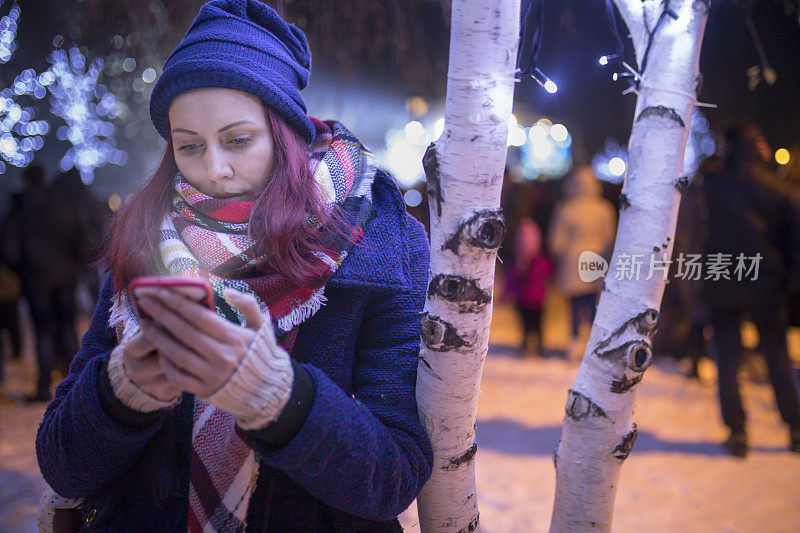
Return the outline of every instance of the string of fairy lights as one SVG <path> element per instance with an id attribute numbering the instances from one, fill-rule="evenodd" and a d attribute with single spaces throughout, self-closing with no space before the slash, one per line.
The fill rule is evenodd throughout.
<path id="1" fill-rule="evenodd" d="M 670 0 L 664 0 L 661 11 L 655 23 L 651 26 L 645 9 L 644 21 L 647 38 L 639 69 L 635 69 L 624 60 L 624 44 L 622 39 L 620 22 L 617 17 L 612 0 L 606 0 L 605 5 L 608 24 L 614 39 L 615 47 L 614 53 L 602 55 L 597 62 L 604 67 L 613 66 L 612 81 L 624 81 L 629 85 L 622 94 L 637 93 L 644 84 L 644 73 L 647 67 L 653 43 L 658 31 L 667 19 L 678 20 L 679 16 L 670 6 Z M 716 146 L 714 133 L 710 130 L 707 120 L 697 107 L 717 107 L 712 104 L 697 102 L 695 94 L 685 94 L 694 101 L 695 105 L 690 123 L 690 132 L 684 159 L 684 170 L 687 175 L 693 175 L 701 161 L 715 152 Z M 600 177 L 608 181 L 619 181 L 624 174 L 627 158 L 627 148 L 616 145 L 615 139 L 607 139 L 604 149 L 597 153 L 592 160 L 592 166 Z"/>
<path id="2" fill-rule="evenodd" d="M 550 79 L 537 65 L 538 53 L 542 42 L 543 26 L 543 11 L 542 0 L 522 0 L 521 7 L 520 34 L 520 40 L 517 57 L 516 80 L 520 81 L 528 77 L 532 78 L 550 94 L 556 93 L 558 89 L 557 84 Z"/>
<path id="3" fill-rule="evenodd" d="M 678 16 L 670 6 L 670 0 L 664 0 L 661 11 L 655 23 L 651 28 L 647 18 L 647 10 L 644 11 L 644 21 L 647 38 L 643 55 L 638 71 L 624 61 L 624 46 L 620 31 L 620 24 L 615 12 L 612 0 L 606 0 L 606 12 L 608 23 L 615 41 L 615 52 L 601 56 L 597 62 L 604 67 L 613 66 L 612 81 L 626 81 L 630 88 L 623 93 L 634 92 L 640 88 L 650 55 L 651 48 L 657 33 L 667 17 L 677 20 Z"/>
<path id="4" fill-rule="evenodd" d="M 638 93 L 644 82 L 643 74 L 646 70 L 655 38 L 667 19 L 678 20 L 678 16 L 672 8 L 669 0 L 663 0 L 659 15 L 652 25 L 645 14 L 645 27 L 647 36 L 641 62 L 638 70 L 625 61 L 623 31 L 612 0 L 605 0 L 606 19 L 614 41 L 613 52 L 602 55 L 598 61 L 601 66 L 612 69 L 611 77 L 614 82 L 623 81 L 628 85 L 622 94 Z M 537 65 L 538 52 L 541 45 L 543 24 L 542 0 L 523 0 L 521 7 L 520 43 L 517 58 L 516 76 L 518 81 L 530 77 L 551 94 L 557 93 L 558 87 Z M 541 175 L 559 175 L 565 172 L 565 168 L 550 167 L 547 157 L 558 143 L 545 143 L 550 137 L 543 135 L 545 128 L 541 120 L 529 129 L 531 143 L 520 144 L 523 173 L 528 177 L 537 177 Z M 685 160 L 686 172 L 694 172 L 701 160 L 715 152 L 715 141 L 704 115 L 696 108 L 693 113 L 692 124 Z M 612 138 L 607 138 L 602 149 L 593 156 L 591 164 L 600 178 L 612 182 L 620 182 L 625 172 L 627 160 L 627 148 Z M 515 120 L 509 126 L 509 145 L 517 145 L 513 140 L 515 128 L 520 129 Z M 531 166 L 537 155 L 539 162 L 538 166 Z M 712 105 L 696 102 L 700 107 Z M 556 136 L 560 135 L 560 130 L 555 128 Z"/>
<path id="5" fill-rule="evenodd" d="M 8 164 L 20 167 L 28 166 L 33 159 L 35 151 L 41 149 L 44 144 L 43 136 L 49 132 L 49 124 L 44 120 L 34 120 L 37 111 L 32 107 L 23 107 L 20 103 L 22 97 L 44 98 L 46 91 L 39 81 L 34 70 L 26 69 L 14 77 L 13 81 L 0 91 L 0 174 L 5 172 Z M 16 36 L 21 10 L 18 4 L 13 4 L 7 15 L 0 18 L 0 63 L 8 63 L 16 50 Z"/>

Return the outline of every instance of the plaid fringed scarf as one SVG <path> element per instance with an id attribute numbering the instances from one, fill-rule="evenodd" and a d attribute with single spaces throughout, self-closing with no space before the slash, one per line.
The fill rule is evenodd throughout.
<path id="1" fill-rule="evenodd" d="M 159 247 L 164 265 L 171 276 L 208 278 L 214 290 L 217 312 L 233 322 L 244 323 L 243 317 L 222 295 L 228 287 L 255 296 L 264 314 L 268 311 L 278 330 L 278 342 L 290 353 L 299 325 L 318 311 L 325 301 L 323 294 L 325 285 L 347 255 L 350 246 L 362 236 L 362 229 L 371 211 L 371 189 L 376 170 L 374 159 L 351 133 L 336 122 L 321 122 L 313 119 L 318 132 L 309 150 L 309 164 L 326 205 L 346 206 L 349 212 L 356 212 L 352 238 L 338 237 L 331 239 L 327 252 L 317 254 L 321 285 L 314 289 L 305 289 L 294 284 L 277 272 L 265 270 L 264 256 L 247 234 L 251 203 L 215 199 L 200 192 L 185 181 L 180 174 L 176 176 L 173 209 L 165 218 L 160 233 Z M 243 531 L 250 497 L 254 488 L 258 467 L 254 452 L 236 434 L 234 417 L 196 398 L 195 402 L 191 454 L 189 531 Z M 111 323 L 118 326 L 120 337 L 131 335 L 138 326 L 128 296 L 124 295 L 113 305 Z"/>

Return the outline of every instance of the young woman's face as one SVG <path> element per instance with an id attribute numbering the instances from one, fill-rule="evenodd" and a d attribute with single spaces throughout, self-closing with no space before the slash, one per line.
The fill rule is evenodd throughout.
<path id="1" fill-rule="evenodd" d="M 169 110 L 169 115 L 174 157 L 179 171 L 187 181 L 201 192 L 216 198 L 244 201 L 252 201 L 265 186 L 272 170 L 274 155 L 271 131 L 267 122 L 262 103 L 255 96 L 235 90 L 220 88 L 203 88 L 183 93 L 174 99 Z"/>

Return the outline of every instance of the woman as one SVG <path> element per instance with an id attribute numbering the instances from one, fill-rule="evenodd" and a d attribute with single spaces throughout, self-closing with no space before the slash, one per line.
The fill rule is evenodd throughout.
<path id="1" fill-rule="evenodd" d="M 400 531 L 396 516 L 410 504 L 431 472 L 431 448 L 417 415 L 414 388 L 428 251 L 423 228 L 405 213 L 399 192 L 386 174 L 376 169 L 360 143 L 341 125 L 308 119 L 300 91 L 307 83 L 310 58 L 304 34 L 256 0 L 215 0 L 206 4 L 168 61 L 151 97 L 151 118 L 168 145 L 159 168 L 119 215 L 106 256 L 111 271 L 77 357 L 46 413 L 37 438 L 37 453 L 44 478 L 61 497 L 77 499 L 89 529 L 114 531 Z M 136 319 L 126 286 L 141 275 L 203 276 L 207 273 L 213 287 L 217 314 L 170 290 L 153 290 L 136 300 L 149 319 Z"/>

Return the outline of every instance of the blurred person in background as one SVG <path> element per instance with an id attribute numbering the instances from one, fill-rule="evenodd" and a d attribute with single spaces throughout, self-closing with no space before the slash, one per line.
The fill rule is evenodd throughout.
<path id="1" fill-rule="evenodd" d="M 21 355 L 21 335 L 18 317 L 18 305 L 21 294 L 21 283 L 18 275 L 0 259 L 0 384 L 5 377 L 4 370 L 6 361 L 10 359 L 18 359 Z M 4 332 L 8 334 L 11 354 L 6 353 L 6 344 L 3 336 Z"/>
<path id="2" fill-rule="evenodd" d="M 569 359 L 580 359 L 588 339 L 588 329 L 582 326 L 593 323 L 598 295 L 603 278 L 590 282 L 584 282 L 579 275 L 579 256 L 585 251 L 593 252 L 609 260 L 616 231 L 617 216 L 613 205 L 602 196 L 602 187 L 590 165 L 584 165 L 575 168 L 565 181 L 566 198 L 556 205 L 550 224 L 548 239 L 548 247 L 556 264 L 555 280 L 562 293 L 569 299 L 571 307 L 571 327 L 572 339 L 568 352 Z"/>
<path id="3" fill-rule="evenodd" d="M 740 335 L 742 320 L 749 319 L 754 323 L 759 332 L 759 351 L 764 357 L 781 417 L 789 426 L 789 449 L 800 454 L 800 405 L 797 386 L 788 355 L 786 332 L 788 324 L 788 300 L 800 290 L 800 204 L 795 191 L 778 183 L 768 165 L 771 158 L 771 151 L 759 127 L 752 123 L 741 123 L 727 129 L 724 134 L 722 169 L 706 173 L 702 184 L 708 212 L 708 236 L 705 247 L 706 261 L 714 254 L 727 254 L 732 263 L 729 279 L 704 277 L 703 289 L 713 329 L 713 342 L 718 368 L 719 393 L 723 420 L 730 430 L 730 436 L 724 443 L 725 448 L 734 456 L 745 457 L 748 450 L 745 415 L 739 390 L 738 375 L 743 359 L 743 348 Z M 746 265 L 750 274 L 740 279 L 735 270 L 740 255 L 747 261 Z M 757 263 L 757 270 L 749 270 L 753 263 Z"/>
<path id="4" fill-rule="evenodd" d="M 708 217 L 706 200 L 703 190 L 703 181 L 706 174 L 720 171 L 721 162 L 717 156 L 712 156 L 703 161 L 681 197 L 668 282 L 662 299 L 659 326 L 654 338 L 653 353 L 667 355 L 679 359 L 688 359 L 689 367 L 686 373 L 687 377 L 701 379 L 701 362 L 708 362 L 708 350 L 705 330 L 708 323 L 708 307 L 703 294 L 702 274 L 679 269 L 679 258 L 702 257 L 708 236 Z"/>
<path id="5" fill-rule="evenodd" d="M 57 175 L 50 187 L 53 199 L 65 209 L 72 210 L 70 223 L 75 225 L 77 234 L 76 251 L 77 284 L 87 291 L 89 298 L 81 312 L 91 313 L 98 297 L 101 278 L 97 267 L 89 263 L 98 255 L 101 235 L 111 213 L 106 203 L 100 201 L 93 196 L 81 179 L 78 169 L 73 168 Z"/>
<path id="6" fill-rule="evenodd" d="M 33 165 L 23 170 L 24 193 L 18 208 L 9 213 L 3 228 L 3 245 L 9 265 L 21 277 L 22 293 L 28 304 L 35 332 L 38 374 L 35 392 L 25 401 L 42 402 L 51 400 L 52 374 L 57 365 L 63 376 L 67 373 L 70 362 L 78 347 L 75 325 L 75 291 L 79 272 L 88 264 L 92 237 L 81 215 L 84 207 L 75 203 L 74 199 L 65 193 L 58 181 L 52 186 L 47 187 L 43 168 Z"/>
<path id="7" fill-rule="evenodd" d="M 541 230 L 534 220 L 526 217 L 519 222 L 512 247 L 512 257 L 509 258 L 504 271 L 504 293 L 503 300 L 512 300 L 520 316 L 523 326 L 523 336 L 520 349 L 524 355 L 542 355 L 543 349 L 542 320 L 542 309 L 548 281 L 552 274 L 553 265 L 544 253 Z M 536 338 L 531 340 L 532 334 Z"/>
<path id="8" fill-rule="evenodd" d="M 27 197 L 25 171 L 23 171 L 23 190 L 11 194 L 9 208 L 0 221 L 0 332 L 7 331 L 10 336 L 12 351 L 10 359 L 20 359 L 22 355 L 22 334 L 19 305 L 22 297 L 21 282 L 20 276 L 15 269 L 18 262 L 19 251 L 15 240 L 8 236 L 8 232 L 13 229 L 15 225 L 12 221 L 16 219 L 23 208 Z M 40 166 L 29 171 L 34 175 L 29 179 L 36 180 L 37 175 L 44 175 Z"/>
<path id="9" fill-rule="evenodd" d="M 778 178 L 785 183 L 795 191 L 800 191 L 800 143 L 793 145 L 790 151 L 790 156 L 788 164 L 778 165 Z M 800 291 L 796 291 L 788 295 L 789 317 L 791 326 L 800 327 Z"/>
<path id="10" fill-rule="evenodd" d="M 19 317 L 19 304 L 22 294 L 20 277 L 11 267 L 6 255 L 14 253 L 13 249 L 6 251 L 6 243 L 11 244 L 4 238 L 8 220 L 13 219 L 24 198 L 24 193 L 12 193 L 9 209 L 0 221 L 0 383 L 4 377 L 5 362 L 11 359 L 20 359 L 22 352 L 22 338 Z M 4 333 L 8 335 L 10 343 L 10 356 L 5 350 Z"/>

